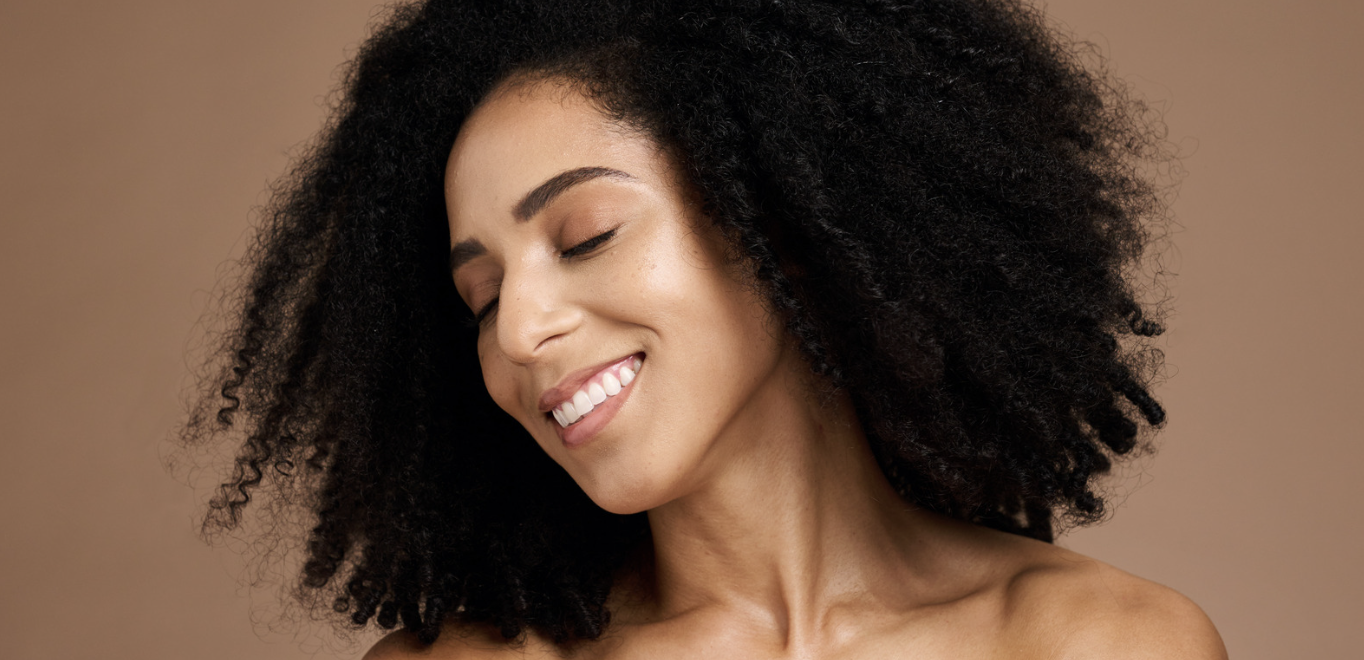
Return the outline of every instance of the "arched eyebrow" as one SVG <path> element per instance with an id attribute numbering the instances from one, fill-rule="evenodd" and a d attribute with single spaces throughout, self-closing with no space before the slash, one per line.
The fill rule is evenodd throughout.
<path id="1" fill-rule="evenodd" d="M 582 167 L 563 172 L 552 177 L 529 192 L 513 207 L 512 215 L 519 222 L 525 222 L 549 204 L 557 197 L 575 186 L 597 178 L 606 177 L 629 180 L 635 180 L 634 176 L 622 171 L 605 167 Z M 453 246 L 450 254 L 449 265 L 451 273 L 467 262 L 486 253 L 486 248 L 477 239 L 468 239 Z"/>
<path id="2" fill-rule="evenodd" d="M 607 167 L 583 167 L 563 172 L 550 178 L 525 195 L 513 208 L 513 217 L 522 222 L 527 221 L 557 197 L 572 187 L 600 177 L 606 177 L 633 180 L 633 175 Z"/>
<path id="3" fill-rule="evenodd" d="M 486 249 L 482 243 L 475 239 L 467 239 L 453 246 L 450 254 L 449 265 L 452 274 L 461 266 L 471 260 L 486 253 Z"/>

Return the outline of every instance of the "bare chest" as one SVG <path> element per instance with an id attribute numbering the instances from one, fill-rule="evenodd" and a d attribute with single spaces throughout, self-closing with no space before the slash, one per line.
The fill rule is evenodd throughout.
<path id="1" fill-rule="evenodd" d="M 565 655 L 561 651 L 544 657 L 568 660 L 634 660 L 660 658 L 680 660 L 726 658 L 743 658 L 747 660 L 884 660 L 896 658 L 912 658 L 916 660 L 979 660 L 1006 658 L 1016 660 L 1048 656 L 1043 641 L 1016 634 L 996 618 L 977 612 L 950 610 L 937 615 L 911 617 L 902 621 L 879 621 L 860 626 L 852 625 L 843 630 L 817 638 L 781 637 L 769 629 L 755 630 L 723 622 L 694 626 L 648 626 L 619 628 L 598 641 L 582 645 Z"/>

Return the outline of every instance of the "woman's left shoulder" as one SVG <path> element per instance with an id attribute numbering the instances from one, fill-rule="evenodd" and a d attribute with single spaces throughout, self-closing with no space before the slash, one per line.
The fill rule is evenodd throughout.
<path id="1" fill-rule="evenodd" d="M 1022 560 L 1004 590 L 1010 628 L 1047 650 L 1046 657 L 1080 660 L 1091 658 L 1115 659 L 1224 660 L 1227 656 L 1223 642 L 1208 616 L 1191 600 L 1172 589 L 1128 573 L 1097 560 L 1054 545 L 1028 542 Z"/>

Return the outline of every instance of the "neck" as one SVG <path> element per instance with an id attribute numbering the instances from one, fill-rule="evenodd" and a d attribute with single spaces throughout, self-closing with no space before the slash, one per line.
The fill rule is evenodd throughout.
<path id="1" fill-rule="evenodd" d="M 844 396 L 822 405 L 804 394 L 809 388 L 793 386 L 792 377 L 784 384 L 758 394 L 715 444 L 702 475 L 690 492 L 648 512 L 655 547 L 655 591 L 660 617 L 670 618 L 717 605 L 770 628 L 790 646 L 817 641 L 832 609 L 871 600 L 885 602 L 884 585 L 903 584 L 910 578 L 917 529 L 928 522 L 902 502 L 876 464 L 850 402 Z"/>

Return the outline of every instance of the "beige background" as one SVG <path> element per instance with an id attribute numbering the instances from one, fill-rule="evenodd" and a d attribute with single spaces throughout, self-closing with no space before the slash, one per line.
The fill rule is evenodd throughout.
<path id="1" fill-rule="evenodd" d="M 264 188 L 321 121 L 321 104 L 374 12 L 373 0 L 2 0 L 0 16 L 0 408 L 0 657 L 13 660 L 57 658 L 307 658 L 290 636 L 253 623 L 250 592 L 240 587 L 241 560 L 231 551 L 206 547 L 194 537 L 195 495 L 163 471 L 164 438 L 179 416 L 189 339 L 226 260 L 238 254 Z M 1357 658 L 1364 655 L 1364 534 L 1360 510 L 1364 436 L 1356 419 L 1364 362 L 1360 341 L 1364 188 L 1364 4 L 1350 0 L 1054 0 L 1049 14 L 1109 55 L 1117 72 L 1162 108 L 1188 174 L 1175 207 L 1181 227 L 1167 262 L 1176 273 L 1177 311 L 1166 344 L 1172 377 L 1161 391 L 1172 417 L 1159 454 L 1127 480 L 1134 487 L 1111 523 L 1064 538 L 1065 544 L 1183 591 L 1204 606 L 1219 627 L 1234 658 Z M 320 656 L 359 654 L 323 648 Z"/>

